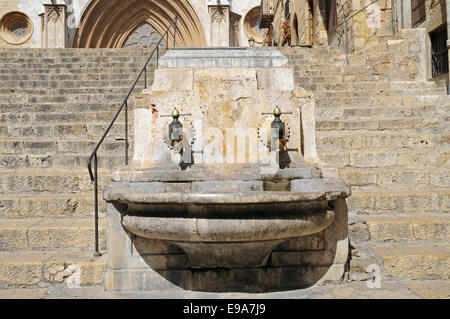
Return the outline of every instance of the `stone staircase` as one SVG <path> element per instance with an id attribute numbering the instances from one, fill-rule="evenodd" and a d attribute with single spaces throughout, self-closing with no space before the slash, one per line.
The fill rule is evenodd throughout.
<path id="1" fill-rule="evenodd" d="M 51 285 L 66 285 L 65 281 L 72 276 L 74 284 L 89 285 L 102 284 L 107 255 L 93 259 L 94 234 L 93 203 L 93 188 L 86 166 L 87 159 L 113 117 L 150 52 L 146 50 L 70 50 L 18 50 L 0 50 L 0 288 L 25 288 L 47 287 Z M 99 181 L 102 190 L 111 175 L 111 169 L 124 164 L 124 142 L 120 139 L 124 137 L 124 122 L 122 114 L 99 152 Z M 100 213 L 100 250 L 106 252 L 106 231 L 104 218 L 105 204 L 101 200 Z M 153 81 L 154 61 L 147 70 L 149 84 Z M 133 124 L 133 112 L 129 112 L 129 123 Z M 135 91 L 140 92 L 144 84 L 140 83 Z M 132 127 L 128 133 L 133 136 Z"/>
<path id="2" fill-rule="evenodd" d="M 352 188 L 352 195 L 349 199 L 349 230 L 353 254 L 349 279 L 366 280 L 370 275 L 364 270 L 370 263 L 382 266 L 383 276 L 410 279 L 450 279 L 450 218 L 448 214 L 450 206 L 450 156 L 449 137 L 450 99 L 445 88 L 434 82 L 420 79 L 420 74 L 408 71 L 420 69 L 420 65 L 409 65 L 409 69 L 398 65 L 392 61 L 402 61 L 403 55 L 416 63 L 420 63 L 420 58 L 413 58 L 404 52 L 418 43 L 413 30 L 404 30 L 405 40 L 388 38 L 378 48 L 377 55 L 370 51 L 363 55 L 352 57 L 350 66 L 345 65 L 345 57 L 337 48 L 285 49 L 291 64 L 295 66 L 295 78 L 297 84 L 316 93 L 317 141 L 319 156 L 326 163 L 339 169 L 339 174 Z M 382 73 L 377 71 L 374 65 L 387 64 Z"/>
<path id="3" fill-rule="evenodd" d="M 316 105 L 318 151 L 323 161 L 339 169 L 339 173 L 352 188 L 353 193 L 349 200 L 350 235 L 353 248 L 350 279 L 367 280 L 365 269 L 369 264 L 382 265 L 384 275 L 398 278 L 444 280 L 449 279 L 449 195 L 450 191 L 449 120 L 450 99 L 444 88 L 420 76 L 420 60 L 415 53 L 417 35 L 410 29 L 401 34 L 387 39 L 377 49 L 351 58 L 351 65 L 345 65 L 345 58 L 340 49 L 332 47 L 288 48 L 282 50 L 294 68 L 296 84 L 315 93 Z M 102 284 L 107 255 L 93 259 L 93 200 L 92 187 L 86 167 L 86 160 L 119 106 L 148 54 L 148 50 L 6 50 L 0 50 L 0 289 L 66 286 L 67 278 L 75 278 L 81 272 L 80 285 L 97 285 Z M 99 154 L 101 189 L 108 182 L 112 168 L 124 165 L 123 118 L 121 116 Z M 103 219 L 105 207 L 101 200 L 100 228 L 101 250 L 105 252 L 106 227 Z M 148 81 L 153 81 L 152 63 L 148 73 Z M 134 121 L 130 112 L 130 125 Z"/>

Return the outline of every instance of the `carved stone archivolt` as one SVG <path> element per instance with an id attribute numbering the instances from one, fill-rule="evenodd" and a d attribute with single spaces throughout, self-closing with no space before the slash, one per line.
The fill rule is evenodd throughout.
<path id="1" fill-rule="evenodd" d="M 259 22 L 260 8 L 259 6 L 250 10 L 246 15 L 244 19 L 244 31 L 248 38 L 252 37 L 254 38 L 256 43 L 260 45 L 262 45 L 262 44 L 264 40 L 264 36 L 263 32 L 259 27 Z"/>
<path id="2" fill-rule="evenodd" d="M 176 46 L 184 47 L 187 46 L 199 47 L 206 46 L 206 37 L 201 23 L 194 9 L 190 4 L 188 0 L 155 0 L 151 1 L 133 0 L 110 0 L 106 1 L 102 0 L 91 0 L 90 4 L 85 9 L 81 19 L 80 26 L 75 35 L 73 47 L 80 48 L 118 48 L 124 45 L 129 35 L 140 25 L 145 22 L 154 27 L 156 32 L 163 34 L 177 15 L 178 17 L 178 27 L 176 35 Z M 169 44 L 173 46 L 173 30 L 169 35 Z"/>
<path id="3" fill-rule="evenodd" d="M 6 14 L 0 19 L 0 37 L 6 42 L 13 45 L 19 45 L 28 41 L 31 37 L 33 33 L 33 24 L 30 18 L 25 14 L 21 12 L 14 11 Z"/>

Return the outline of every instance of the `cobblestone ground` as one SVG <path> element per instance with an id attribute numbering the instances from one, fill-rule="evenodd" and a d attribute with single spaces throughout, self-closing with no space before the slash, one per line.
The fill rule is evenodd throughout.
<path id="1" fill-rule="evenodd" d="M 381 288 L 368 288 L 367 282 L 361 281 L 346 281 L 335 284 L 329 284 L 321 286 L 314 286 L 306 289 L 278 292 L 258 294 L 236 293 L 207 293 L 181 290 L 177 291 L 155 291 L 143 293 L 113 293 L 105 292 L 103 287 L 98 287 L 66 288 L 57 287 L 33 289 L 16 289 L 0 290 L 0 298 L 5 299 L 27 298 L 34 299 L 421 299 L 423 298 L 428 299 L 441 298 L 450 299 L 450 280 L 381 280 Z"/>

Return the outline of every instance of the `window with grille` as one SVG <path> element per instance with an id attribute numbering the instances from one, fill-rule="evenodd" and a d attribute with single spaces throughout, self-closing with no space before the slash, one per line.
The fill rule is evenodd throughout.
<path id="1" fill-rule="evenodd" d="M 443 26 L 437 30 L 430 33 L 431 49 L 432 74 L 433 78 L 440 75 L 449 72 L 448 50 L 446 42 L 447 42 L 447 27 Z"/>

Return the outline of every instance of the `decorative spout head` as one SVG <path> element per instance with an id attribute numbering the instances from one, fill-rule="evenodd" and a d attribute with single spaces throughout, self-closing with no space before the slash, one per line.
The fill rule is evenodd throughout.
<path id="1" fill-rule="evenodd" d="M 183 125 L 179 122 L 178 118 L 180 117 L 180 112 L 179 112 L 176 107 L 172 112 L 173 121 L 169 124 L 169 136 L 173 146 L 177 145 L 183 138 Z"/>
<path id="2" fill-rule="evenodd" d="M 271 149 L 274 150 L 279 150 L 282 145 L 283 140 L 285 135 L 285 131 L 286 129 L 285 124 L 280 118 L 282 112 L 278 105 L 277 105 L 273 112 L 273 114 L 275 118 L 271 124 Z"/>

